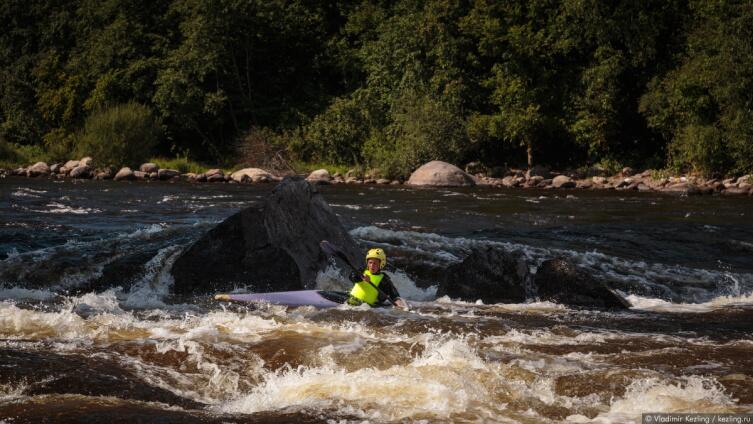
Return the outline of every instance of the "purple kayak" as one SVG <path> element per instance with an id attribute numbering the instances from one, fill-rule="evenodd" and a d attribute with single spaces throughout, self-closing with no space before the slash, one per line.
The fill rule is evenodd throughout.
<path id="1" fill-rule="evenodd" d="M 273 292 L 265 293 L 233 294 L 219 294 L 215 296 L 215 300 L 255 303 L 266 303 L 290 306 L 313 306 L 317 308 L 327 308 L 336 307 L 346 302 L 349 296 L 347 293 L 334 291 L 312 290 L 301 290 L 299 291 Z"/>

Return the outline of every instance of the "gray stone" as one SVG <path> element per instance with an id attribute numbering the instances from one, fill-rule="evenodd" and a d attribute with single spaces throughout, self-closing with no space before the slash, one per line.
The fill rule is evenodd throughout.
<path id="1" fill-rule="evenodd" d="M 275 181 L 276 179 L 273 175 L 266 171 L 262 169 L 256 168 L 246 168 L 233 172 L 230 177 L 237 182 L 241 182 L 262 183 Z"/>
<path id="2" fill-rule="evenodd" d="M 133 171 L 134 177 L 137 179 L 143 180 L 147 178 L 148 177 L 146 173 L 142 171 Z"/>
<path id="3" fill-rule="evenodd" d="M 79 166 L 80 164 L 78 160 L 69 160 L 62 166 L 68 169 L 68 171 L 69 171 Z"/>
<path id="4" fill-rule="evenodd" d="M 392 182 L 388 179 L 380 178 L 381 179 L 377 179 L 376 182 L 378 184 L 386 185 L 391 183 Z"/>
<path id="5" fill-rule="evenodd" d="M 158 179 L 163 180 L 167 180 L 171 179 L 180 175 L 180 172 L 176 170 L 170 169 L 160 169 L 157 173 L 157 175 Z"/>
<path id="6" fill-rule="evenodd" d="M 248 284 L 255 292 L 310 289 L 315 287 L 317 274 L 328 266 L 328 260 L 321 251 L 319 244 L 321 240 L 328 240 L 341 248 L 353 264 L 360 264 L 361 255 L 358 247 L 314 185 L 300 178 L 286 178 L 272 192 L 262 204 L 243 209 L 216 226 L 187 249 L 174 263 L 172 273 L 175 279 L 174 290 L 179 293 L 207 293 L 229 290 L 240 284 Z M 348 269 L 341 264 L 340 269 Z"/>
<path id="7" fill-rule="evenodd" d="M 159 166 L 153 163 L 144 163 L 139 167 L 139 171 L 146 173 L 146 174 L 155 173 L 159 171 Z"/>
<path id="8" fill-rule="evenodd" d="M 306 179 L 310 182 L 314 182 L 318 183 L 325 182 L 329 182 L 331 179 L 330 173 L 325 169 L 317 169 L 319 170 L 312 171 Z"/>
<path id="9" fill-rule="evenodd" d="M 148 179 L 154 180 L 158 180 L 159 178 L 159 173 L 157 172 L 151 172 L 146 175 Z"/>
<path id="10" fill-rule="evenodd" d="M 76 179 L 84 179 L 91 178 L 92 174 L 92 170 L 90 166 L 84 165 L 79 165 L 71 170 L 69 176 Z"/>
<path id="11" fill-rule="evenodd" d="M 50 173 L 55 174 L 57 174 L 62 166 L 58 163 L 56 163 L 50 166 Z"/>
<path id="12" fill-rule="evenodd" d="M 610 309 L 627 309 L 632 306 L 621 296 L 602 282 L 576 267 L 565 259 L 555 258 L 543 262 L 537 270 L 534 280 L 538 298 L 544 300 L 572 306 L 585 307 L 596 307 Z"/>
<path id="13" fill-rule="evenodd" d="M 523 254 L 519 252 L 508 252 L 489 246 L 473 249 L 469 255 L 461 262 L 450 266 L 442 273 L 442 277 L 437 290 L 437 296 L 449 296 L 450 298 L 473 302 L 480 299 L 485 303 L 517 303 L 526 302 L 527 296 L 525 285 L 527 271 L 527 267 Z"/>
<path id="14" fill-rule="evenodd" d="M 555 177 L 552 181 L 552 186 L 556 188 L 576 188 L 576 183 L 570 177 L 563 175 Z"/>
<path id="15" fill-rule="evenodd" d="M 45 176 L 50 174 L 51 171 L 49 166 L 44 162 L 38 162 L 31 166 L 27 170 L 27 175 L 31 177 Z"/>
<path id="16" fill-rule="evenodd" d="M 661 188 L 661 191 L 665 192 L 681 194 L 688 195 L 693 195 L 702 194 L 698 187 L 690 183 L 675 183 Z"/>
<path id="17" fill-rule="evenodd" d="M 473 178 L 454 165 L 440 161 L 432 161 L 420 167 L 412 173 L 406 184 L 416 186 L 471 186 L 475 185 Z"/>
<path id="18" fill-rule="evenodd" d="M 134 172 L 128 167 L 124 167 L 119 170 L 114 177 L 114 180 L 117 181 L 134 180 L 135 178 Z"/>

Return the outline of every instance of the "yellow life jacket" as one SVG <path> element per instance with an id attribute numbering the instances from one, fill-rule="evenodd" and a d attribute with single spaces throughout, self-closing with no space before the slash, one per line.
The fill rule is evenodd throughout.
<path id="1" fill-rule="evenodd" d="M 372 306 L 376 304 L 379 296 L 379 292 L 367 282 L 361 281 L 356 283 L 355 283 L 350 293 L 350 295 Z M 370 277 L 371 282 L 374 286 L 378 287 L 384 275 L 383 273 L 373 274 L 368 269 L 363 273 Z"/>

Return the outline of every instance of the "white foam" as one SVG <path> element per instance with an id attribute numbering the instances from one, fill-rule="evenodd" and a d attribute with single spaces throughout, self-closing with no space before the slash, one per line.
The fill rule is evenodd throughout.
<path id="1" fill-rule="evenodd" d="M 133 284 L 126 298 L 123 302 L 123 306 L 134 309 L 164 308 L 168 306 L 162 300 L 168 295 L 173 284 L 174 280 L 170 271 L 173 264 L 177 259 L 182 250 L 182 246 L 170 246 L 160 250 L 144 267 L 145 271 L 140 280 Z"/>
<path id="2" fill-rule="evenodd" d="M 734 412 L 735 402 L 725 392 L 724 388 L 715 379 L 697 376 L 679 377 L 676 381 L 653 378 L 642 379 L 635 381 L 629 385 L 623 397 L 613 401 L 608 412 L 601 414 L 592 421 L 584 421 L 582 416 L 568 417 L 568 421 L 577 422 L 601 422 L 606 423 L 641 422 L 641 414 L 648 412 L 663 413 L 715 413 Z"/>
<path id="3" fill-rule="evenodd" d="M 227 404 L 216 408 L 223 412 L 238 413 L 250 413 L 275 410 L 336 409 L 344 413 L 371 420 L 392 421 L 418 416 L 447 419 L 453 414 L 465 412 L 471 409 L 504 409 L 504 405 L 494 402 L 484 380 L 494 376 L 472 348 L 463 340 L 453 339 L 430 343 L 424 353 L 406 366 L 394 366 L 387 369 L 364 368 L 348 371 L 341 367 L 326 366 L 285 369 L 265 375 L 263 381 L 250 392 Z"/>
<path id="4" fill-rule="evenodd" d="M 13 300 L 27 300 L 48 301 L 56 298 L 57 294 L 48 290 L 30 289 L 15 286 L 10 288 L 0 287 L 0 300 L 10 299 Z"/>
<path id="5" fill-rule="evenodd" d="M 84 214 L 100 213 L 103 212 L 99 209 L 93 208 L 87 208 L 81 207 L 79 208 L 65 205 L 57 202 L 53 202 L 46 205 L 47 206 L 53 208 L 48 210 L 32 210 L 35 212 L 51 214 L 75 214 L 79 215 Z"/>
<path id="6" fill-rule="evenodd" d="M 635 295 L 630 295 L 625 298 L 633 305 L 631 309 L 659 312 L 690 313 L 703 313 L 733 307 L 746 307 L 753 306 L 753 293 L 736 296 L 719 296 L 707 302 L 699 303 L 673 303 L 660 299 L 643 297 Z"/>

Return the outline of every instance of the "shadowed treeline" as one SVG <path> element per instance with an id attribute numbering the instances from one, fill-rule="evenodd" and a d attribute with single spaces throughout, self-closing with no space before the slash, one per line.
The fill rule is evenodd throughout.
<path id="1" fill-rule="evenodd" d="M 543 164 L 561 167 L 599 166 L 612 171 L 627 165 L 707 174 L 741 174 L 753 171 L 753 42 L 753 4 L 744 1 L 710 2 L 693 0 L 600 2 L 595 0 L 431 1 L 260 1 L 256 0 L 92 1 L 8 1 L 0 7 L 0 164 L 69 159 L 71 152 L 92 156 L 103 165 L 134 165 L 154 154 L 226 164 L 259 162 L 281 153 L 290 160 L 378 168 L 384 176 L 404 176 L 421 164 L 434 158 L 461 164 L 478 160 L 488 167 Z"/>

